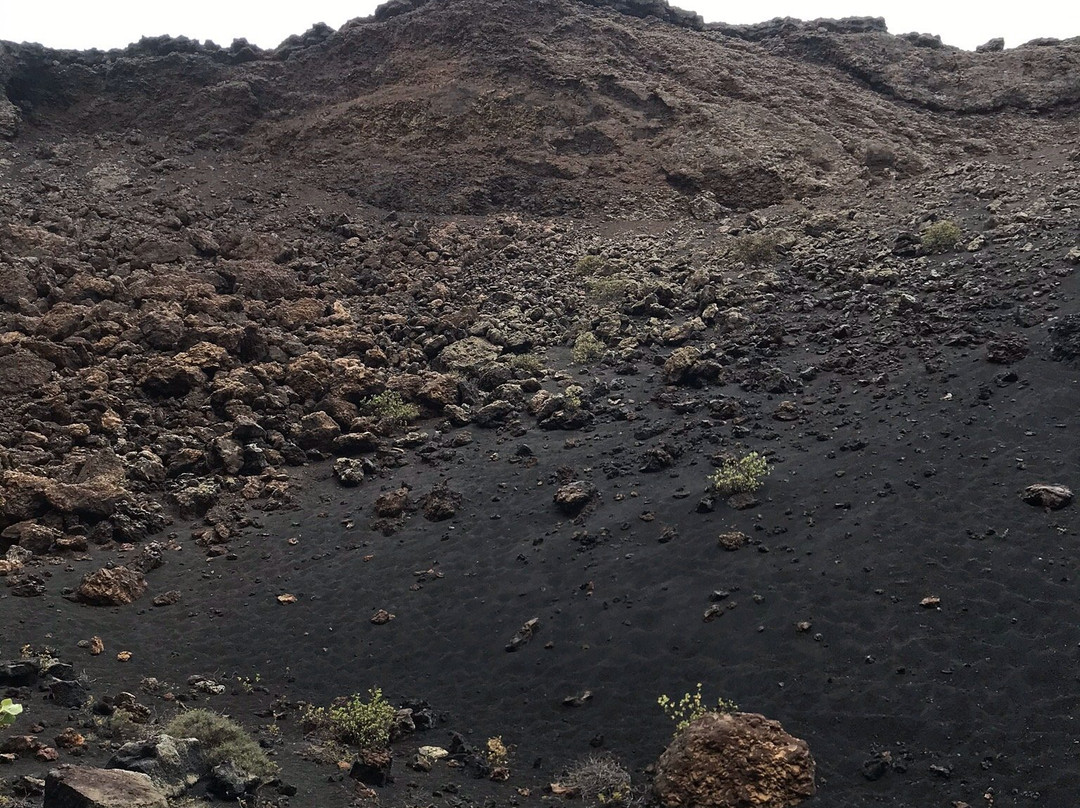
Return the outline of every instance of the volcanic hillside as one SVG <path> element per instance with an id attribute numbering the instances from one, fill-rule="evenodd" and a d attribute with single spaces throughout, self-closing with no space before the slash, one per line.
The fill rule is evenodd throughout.
<path id="1" fill-rule="evenodd" d="M 179 696 L 231 714 L 260 735 L 282 772 L 273 800 L 328 807 L 371 798 L 309 748 L 302 708 L 379 685 L 393 702 L 439 713 L 433 729 L 395 742 L 397 782 L 380 791 L 382 805 L 538 804 L 566 767 L 600 747 L 621 758 L 644 789 L 673 728 L 655 701 L 695 689 L 779 720 L 815 754 L 821 806 L 1072 806 L 1080 785 L 1076 764 L 1080 603 L 1075 506 L 1024 491 L 1030 485 L 1079 485 L 1080 40 L 958 51 L 929 34 L 890 35 L 881 19 L 715 25 L 656 0 L 395 0 L 336 31 L 321 25 L 270 50 L 157 36 L 116 51 L 66 52 L 0 41 L 0 541 L 5 629 L 0 660 L 48 647 L 111 704 L 127 690 L 165 716 Z M 499 735 L 512 747 L 508 783 L 407 768 L 419 743 L 447 745 L 451 729 L 479 745 Z M 86 760 L 102 765 L 118 743 L 90 716 L 1 675 L 27 709 L 20 730 L 47 737 L 72 724 L 87 734 Z M 759 452 L 772 468 L 759 492 L 729 501 L 707 481 L 725 460 Z M 136 603 L 101 609 L 83 576 L 118 565 L 131 572 Z M 8 791 L 31 804 L 44 761 L 23 753 L 10 770 Z M 89 656 L 76 643 L 101 636 L 106 653 Z M 196 685 L 201 675 L 231 685 L 224 694 Z"/>

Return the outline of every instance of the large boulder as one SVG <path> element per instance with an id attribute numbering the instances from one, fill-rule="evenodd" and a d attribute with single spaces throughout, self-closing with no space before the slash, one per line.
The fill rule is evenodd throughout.
<path id="1" fill-rule="evenodd" d="M 438 355 L 438 363 L 447 370 L 466 373 L 476 371 L 496 359 L 502 351 L 499 347 L 480 337 L 470 336 L 446 346 Z"/>
<path id="2" fill-rule="evenodd" d="M 694 721 L 677 735 L 659 760 L 653 789 L 663 808 L 792 808 L 815 793 L 815 763 L 805 742 L 790 735 L 776 722 L 757 714 L 743 713 L 708 713 Z"/>
<path id="3" fill-rule="evenodd" d="M 0 474 L 0 524 L 29 520 L 50 510 L 62 513 L 74 513 L 99 518 L 111 516 L 120 502 L 131 495 L 123 486 L 123 465 L 111 463 L 117 458 L 110 452 L 104 452 L 88 461 L 75 483 L 65 483 L 29 473 L 17 471 L 7 471 Z"/>
<path id="4" fill-rule="evenodd" d="M 12 525 L 0 532 L 0 546 L 5 549 L 14 543 L 37 555 L 43 555 L 49 552 L 54 544 L 62 535 L 59 530 L 33 521 L 24 521 Z"/>
<path id="5" fill-rule="evenodd" d="M 570 516 L 576 515 L 581 512 L 596 495 L 596 488 L 585 481 L 575 481 L 562 486 L 553 494 L 553 501 L 559 510 Z"/>
<path id="6" fill-rule="evenodd" d="M 113 769 L 101 769 L 85 767 L 63 766 L 50 772 L 46 778 L 43 808 L 169 808 L 166 796 L 153 784 L 150 778 L 144 774 Z"/>
<path id="7" fill-rule="evenodd" d="M 50 380 L 54 370 L 53 364 L 29 351 L 21 349 L 0 357 L 0 387 L 9 395 L 31 392 L 38 389 Z"/>
<path id="8" fill-rule="evenodd" d="M 306 449 L 315 449 L 329 451 L 333 446 L 335 439 L 341 435 L 341 429 L 331 416 L 321 410 L 302 417 L 300 425 L 299 442 L 300 446 Z"/>
<path id="9" fill-rule="evenodd" d="M 78 599 L 91 605 L 104 606 L 112 606 L 129 604 L 144 594 L 147 587 L 145 579 L 141 573 L 124 566 L 119 566 L 112 568 L 102 568 L 85 576 L 77 590 Z"/>
<path id="10" fill-rule="evenodd" d="M 663 365 L 664 382 L 671 385 L 691 383 L 693 377 L 693 370 L 701 355 L 701 351 L 695 347 L 688 346 L 674 350 Z"/>
<path id="11" fill-rule="evenodd" d="M 145 740 L 125 743 L 106 764 L 107 768 L 136 772 L 147 775 L 159 789 L 169 797 L 178 797 L 195 784 L 209 772 L 197 739 L 176 739 L 165 733 Z"/>

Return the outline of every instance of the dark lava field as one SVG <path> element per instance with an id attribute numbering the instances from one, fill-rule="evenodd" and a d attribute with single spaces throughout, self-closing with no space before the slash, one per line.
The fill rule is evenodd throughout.
<path id="1" fill-rule="evenodd" d="M 805 804 L 825 808 L 1073 808 L 1080 790 L 1080 525 L 1070 491 L 1080 484 L 1080 40 L 1041 40 L 1016 48 L 960 51 L 927 34 L 893 35 L 879 19 L 714 25 L 655 0 L 390 0 L 374 16 L 292 37 L 273 51 L 158 36 L 117 51 L 68 52 L 0 41 L 0 693 L 25 709 L 0 735 L 0 806 L 42 806 L 45 772 L 63 763 L 103 767 L 121 745 L 195 706 L 229 715 L 253 735 L 280 771 L 240 800 L 243 806 L 590 806 L 556 786 L 575 763 L 603 752 L 627 767 L 641 805 L 674 727 L 657 700 L 695 692 L 778 721 L 814 754 L 817 794 Z M 349 753 L 313 736 L 306 709 L 374 688 L 417 719 L 391 743 L 393 783 L 361 783 Z M 758 490 L 730 499 L 709 477 L 752 452 L 770 466 Z M 415 766 L 420 746 L 447 747 L 451 758 Z M 191 808 L 221 801 L 196 789 L 170 803 Z M 483 753 L 494 737 L 508 749 L 504 760 Z M 53 742 L 69 726 L 82 743 Z"/>

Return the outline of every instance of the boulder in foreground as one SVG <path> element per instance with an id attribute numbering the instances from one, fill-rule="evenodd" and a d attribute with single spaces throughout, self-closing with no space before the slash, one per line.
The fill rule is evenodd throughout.
<path id="1" fill-rule="evenodd" d="M 663 808 L 792 808 L 815 793 L 815 764 L 806 742 L 789 735 L 778 722 L 750 713 L 709 713 L 694 721 L 677 735 L 659 760 L 653 788 L 656 796 Z"/>
<path id="2" fill-rule="evenodd" d="M 49 772 L 46 781 L 43 808 L 168 808 L 166 797 L 153 784 L 149 776 L 144 774 L 113 769 L 104 769 L 64 766 Z"/>

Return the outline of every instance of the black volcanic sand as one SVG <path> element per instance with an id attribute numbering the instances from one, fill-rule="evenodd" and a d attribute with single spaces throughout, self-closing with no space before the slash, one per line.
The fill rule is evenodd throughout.
<path id="1" fill-rule="evenodd" d="M 151 592 L 135 606 L 102 611 L 60 600 L 3 598 L 9 644 L 46 635 L 59 655 L 88 670 L 98 694 L 132 687 L 143 674 L 181 682 L 191 673 L 216 674 L 234 693 L 205 700 L 255 728 L 260 699 L 237 690 L 235 676 L 258 677 L 270 693 L 316 704 L 378 684 L 392 700 L 423 698 L 448 716 L 445 726 L 407 738 L 395 747 L 397 783 L 380 794 L 385 805 L 535 802 L 563 768 L 601 744 L 641 774 L 669 740 L 672 725 L 655 702 L 660 693 L 678 697 L 701 681 L 704 694 L 774 718 L 809 744 L 818 762 L 821 806 L 1073 805 L 1080 783 L 1075 757 L 1080 611 L 1076 508 L 1048 513 L 1020 502 L 1018 490 L 1037 481 L 1074 482 L 1079 463 L 1077 369 L 1033 355 L 1013 366 L 1017 381 L 993 380 L 1007 371 L 973 351 L 945 350 L 946 373 L 929 376 L 914 358 L 907 370 L 876 381 L 820 376 L 795 397 L 800 421 L 769 421 L 749 444 L 770 451 L 774 469 L 755 509 L 695 513 L 713 453 L 745 446 L 704 407 L 681 413 L 646 400 L 659 381 L 647 375 L 623 379 L 607 397 L 638 420 L 599 419 L 596 429 L 581 433 L 531 431 L 518 438 L 472 427 L 473 441 L 440 461 L 420 460 L 349 491 L 334 484 L 326 466 L 310 467 L 299 511 L 261 515 L 231 559 L 203 560 L 193 548 L 169 553 L 167 566 L 150 574 Z M 515 748 L 509 783 L 480 782 L 440 764 L 428 775 L 404 766 L 420 744 L 447 745 L 453 729 L 478 746 L 495 734 Z M 300 761 L 297 713 L 290 713 L 276 754 L 285 780 L 301 788 L 292 805 L 348 805 L 352 786 L 331 767 Z M 441 480 L 465 497 L 455 518 L 434 524 L 415 512 L 390 536 L 371 529 L 373 501 L 381 492 L 408 484 L 416 501 Z M 598 486 L 598 500 L 576 521 L 560 515 L 551 502 L 560 471 Z M 644 450 L 660 442 L 685 450 L 673 467 L 658 473 L 639 473 Z M 537 636 L 514 654 L 503 649 L 522 623 L 539 617 Z M 84 563 L 54 568 L 49 588 L 58 592 L 90 568 Z M 750 535 L 750 544 L 732 553 L 717 547 L 717 534 L 734 529 Z M 895 765 L 874 782 L 863 776 L 863 764 L 886 751 Z M 178 606 L 149 609 L 150 596 L 177 587 L 184 595 Z M 105 639 L 107 654 L 93 659 L 74 646 L 94 633 Z M 727 590 L 722 617 L 702 620 L 715 590 Z M 593 698 L 575 709 L 561 702 L 588 689 Z M 386 626 L 368 621 L 379 608 L 397 616 Z M 644 441 L 633 435 L 645 425 L 665 431 Z M 749 397 L 737 389 L 713 389 L 706 396 Z M 134 652 L 126 666 L 113 658 L 120 648 Z M 940 597 L 939 609 L 919 606 L 927 596 Z M 32 698 L 27 715 L 49 709 Z M 536 462 L 517 455 L 526 443 Z"/>

